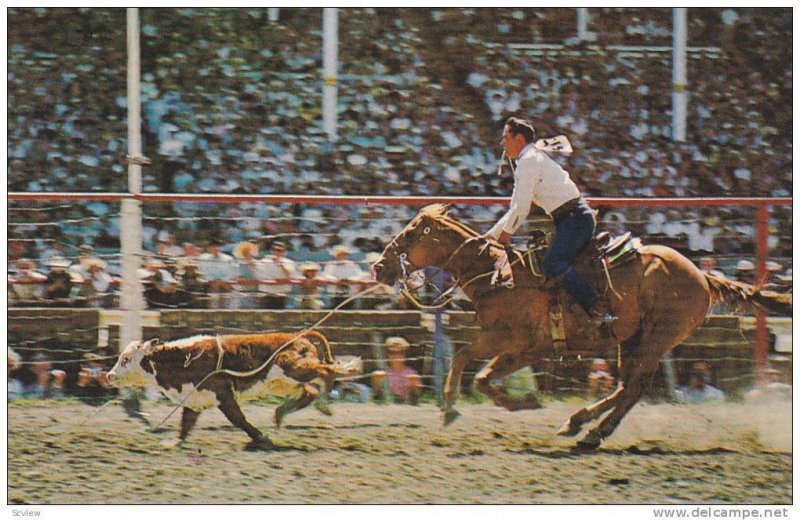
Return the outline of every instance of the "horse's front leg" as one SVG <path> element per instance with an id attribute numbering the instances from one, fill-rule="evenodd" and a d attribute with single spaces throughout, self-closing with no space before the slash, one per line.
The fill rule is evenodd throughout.
<path id="1" fill-rule="evenodd" d="M 449 425 L 459 417 L 460 413 L 454 409 L 454 405 L 459 393 L 463 371 L 469 359 L 469 346 L 457 350 L 452 359 L 444 391 L 443 401 L 444 421 L 445 426 Z"/>

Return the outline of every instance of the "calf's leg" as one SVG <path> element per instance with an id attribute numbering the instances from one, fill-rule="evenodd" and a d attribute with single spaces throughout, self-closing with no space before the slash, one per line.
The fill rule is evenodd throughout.
<path id="1" fill-rule="evenodd" d="M 186 439 L 188 435 L 191 430 L 195 425 L 200 414 L 200 412 L 184 407 L 182 412 L 180 432 L 179 433 L 179 439 L 182 441 Z"/>
<path id="2" fill-rule="evenodd" d="M 312 402 L 319 397 L 320 392 L 316 387 L 307 383 L 302 385 L 302 392 L 300 396 L 294 399 L 287 401 L 276 409 L 274 418 L 276 426 L 280 428 L 283 418 L 290 413 L 294 412 L 306 407 Z"/>
<path id="3" fill-rule="evenodd" d="M 253 440 L 258 442 L 263 445 L 271 445 L 271 441 L 265 436 L 255 427 L 248 422 L 235 399 L 232 388 L 229 386 L 222 389 L 217 392 L 218 406 L 219 408 L 231 423 L 245 431 Z"/>

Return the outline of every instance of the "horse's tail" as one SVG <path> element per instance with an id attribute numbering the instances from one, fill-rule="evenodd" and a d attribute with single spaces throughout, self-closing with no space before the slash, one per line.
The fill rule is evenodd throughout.
<path id="1" fill-rule="evenodd" d="M 311 337 L 319 339 L 322 344 L 325 358 L 325 363 L 329 364 L 333 364 L 334 360 L 332 354 L 331 347 L 326 337 L 321 333 L 317 331 L 313 330 L 309 330 L 302 335 L 304 337 Z"/>
<path id="2" fill-rule="evenodd" d="M 727 303 L 744 302 L 771 313 L 792 315 L 792 296 L 788 294 L 782 294 L 772 291 L 762 289 L 756 286 L 711 275 L 706 273 L 705 276 L 710 288 L 713 301 L 722 301 Z"/>

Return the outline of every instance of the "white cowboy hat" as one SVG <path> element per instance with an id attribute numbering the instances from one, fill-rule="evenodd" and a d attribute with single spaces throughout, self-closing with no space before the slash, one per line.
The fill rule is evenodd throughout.
<path id="1" fill-rule="evenodd" d="M 314 270 L 319 271 L 321 268 L 320 264 L 319 264 L 315 262 L 306 262 L 300 265 L 300 271 L 303 272 L 311 270 Z"/>
<path id="2" fill-rule="evenodd" d="M 61 257 L 54 257 L 47 259 L 43 264 L 54 269 L 56 268 L 65 269 L 71 265 L 71 261 L 65 258 Z"/>
<path id="3" fill-rule="evenodd" d="M 347 246 L 341 244 L 334 246 L 330 251 L 331 255 L 336 256 L 341 253 L 350 254 L 351 250 Z"/>
<path id="4" fill-rule="evenodd" d="M 748 271 L 756 269 L 754 263 L 748 260 L 741 260 L 737 263 L 736 267 L 736 271 Z"/>

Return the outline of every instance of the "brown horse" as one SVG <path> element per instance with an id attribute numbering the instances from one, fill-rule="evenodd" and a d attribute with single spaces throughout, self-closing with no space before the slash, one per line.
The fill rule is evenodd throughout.
<path id="1" fill-rule="evenodd" d="M 515 261 L 513 267 L 515 285 L 513 289 L 492 287 L 491 280 L 497 256 L 505 253 L 503 246 L 485 237 L 449 216 L 446 205 L 435 204 L 423 208 L 389 244 L 373 267 L 379 282 L 391 285 L 416 270 L 434 266 L 450 272 L 474 305 L 482 331 L 475 339 L 454 354 L 444 393 L 444 420 L 447 425 L 460 415 L 454 408 L 462 373 L 468 360 L 492 359 L 475 377 L 476 387 L 496 404 L 509 410 L 534 409 L 542 407 L 533 394 L 516 399 L 491 381 L 511 374 L 553 351 L 553 343 L 549 330 L 549 294 L 543 280 Z M 612 411 L 576 445 L 580 449 L 596 449 L 604 438 L 610 435 L 641 396 L 645 384 L 651 380 L 663 355 L 692 334 L 706 319 L 710 305 L 719 300 L 738 300 L 781 312 L 791 308 L 791 298 L 739 283 L 704 274 L 688 259 L 669 247 L 651 245 L 642 247 L 635 259 L 609 271 L 613 294 L 610 305 L 619 318 L 613 326 L 613 340 L 609 335 L 601 340 L 611 343 L 597 345 L 618 349 L 619 386 L 605 398 L 573 414 L 557 434 L 570 436 L 578 434 L 584 424 Z M 585 321 L 585 317 L 566 311 L 565 318 L 568 339 Z"/>

